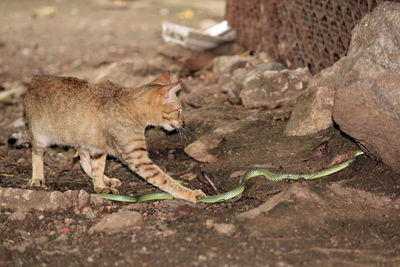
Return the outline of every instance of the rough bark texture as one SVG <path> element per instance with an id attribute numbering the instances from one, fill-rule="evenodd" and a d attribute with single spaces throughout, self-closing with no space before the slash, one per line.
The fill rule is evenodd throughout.
<path id="1" fill-rule="evenodd" d="M 354 29 L 348 55 L 343 60 L 340 73 L 337 77 L 338 84 L 333 111 L 334 121 L 340 126 L 341 130 L 353 137 L 369 152 L 379 157 L 384 162 L 395 170 L 400 172 L 400 48 L 400 4 L 396 3 L 385 2 L 377 7 L 374 12 L 364 17 Z"/>

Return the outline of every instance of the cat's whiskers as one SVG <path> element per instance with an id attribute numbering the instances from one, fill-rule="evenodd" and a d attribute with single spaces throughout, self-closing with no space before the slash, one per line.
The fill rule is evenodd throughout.
<path id="1" fill-rule="evenodd" d="M 180 137 L 181 143 L 181 145 L 183 145 L 182 134 L 180 130 L 180 128 L 178 128 L 176 129 Z"/>
<path id="2" fill-rule="evenodd" d="M 189 143 L 189 140 L 185 133 L 184 129 L 186 129 L 182 126 L 178 128 L 177 129 L 177 130 L 180 135 L 181 139 L 181 143 L 183 144 L 182 139 L 182 135 L 186 141 L 186 143 Z"/>
<path id="3" fill-rule="evenodd" d="M 185 130 L 187 134 L 188 133 L 190 135 L 194 135 L 194 134 L 189 128 L 188 129 L 186 125 L 182 125 L 181 127 L 184 132 Z"/>

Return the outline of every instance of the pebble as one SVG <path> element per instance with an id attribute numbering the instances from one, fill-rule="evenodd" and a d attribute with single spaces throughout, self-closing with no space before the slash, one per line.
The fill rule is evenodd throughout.
<path id="1" fill-rule="evenodd" d="M 220 234 L 229 235 L 233 234 L 236 230 L 236 229 L 235 225 L 226 223 L 215 223 L 214 225 L 214 229 Z"/>

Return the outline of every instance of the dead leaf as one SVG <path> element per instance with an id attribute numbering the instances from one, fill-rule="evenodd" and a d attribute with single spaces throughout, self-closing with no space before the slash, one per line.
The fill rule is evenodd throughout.
<path id="1" fill-rule="evenodd" d="M 179 177 L 180 178 L 185 180 L 190 181 L 197 178 L 197 175 L 195 173 L 191 172 L 184 174 Z"/>
<path id="2" fill-rule="evenodd" d="M 186 154 L 198 161 L 208 163 L 213 163 L 218 160 L 216 156 L 209 153 L 209 149 L 210 150 L 218 146 L 218 145 L 226 134 L 234 132 L 238 130 L 244 126 L 250 121 L 255 120 L 251 117 L 241 121 L 235 121 L 218 128 L 207 134 L 203 136 L 196 141 L 186 146 L 184 150 Z"/>
<path id="3" fill-rule="evenodd" d="M 211 63 L 212 62 L 212 58 L 182 58 L 178 60 L 179 62 L 183 63 L 183 64 L 189 71 L 194 72 L 201 70 Z"/>
<path id="4" fill-rule="evenodd" d="M 213 155 L 208 152 L 208 146 L 200 141 L 195 141 L 187 146 L 184 150 L 186 154 L 198 161 L 208 163 L 213 163 L 217 161 L 217 156 Z"/>

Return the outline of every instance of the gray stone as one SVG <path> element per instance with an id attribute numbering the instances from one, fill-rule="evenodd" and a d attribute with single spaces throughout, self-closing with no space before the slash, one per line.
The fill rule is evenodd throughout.
<path id="1" fill-rule="evenodd" d="M 249 61 L 253 58 L 252 57 L 235 55 L 236 56 L 224 56 L 216 57 L 213 61 L 213 70 L 214 74 L 219 75 L 228 73 L 232 73 L 236 69 L 245 67 L 248 61 Z"/>
<path id="2" fill-rule="evenodd" d="M 301 136 L 316 133 L 333 125 L 332 114 L 332 110 L 336 88 L 336 78 L 339 72 L 342 61 L 338 61 L 332 66 L 323 70 L 311 78 L 308 84 L 308 87 L 305 91 L 302 96 L 299 97 L 295 108 L 286 127 L 285 134 L 291 136 Z"/>
<path id="3" fill-rule="evenodd" d="M 302 136 L 315 133 L 321 130 L 328 128 L 332 125 L 332 109 L 335 92 L 335 89 L 330 87 L 317 87 L 312 90 L 309 90 L 307 94 L 302 95 L 299 99 L 297 104 L 285 129 L 285 134 L 291 136 Z"/>
<path id="4" fill-rule="evenodd" d="M 142 215 L 138 212 L 121 209 L 117 212 L 107 215 L 103 218 L 96 224 L 89 229 L 89 233 L 92 234 L 98 232 L 104 232 L 108 234 L 127 231 L 140 227 L 142 227 L 144 223 Z"/>
<path id="5" fill-rule="evenodd" d="M 375 155 L 396 171 L 400 172 L 400 63 L 400 32 L 398 27 L 400 23 L 400 4 L 393 2 L 383 2 L 371 13 L 365 16 L 353 30 L 351 42 L 347 56 L 343 59 L 341 71 L 337 78 L 338 87 L 333 108 L 333 119 L 339 125 L 341 130 L 354 138 L 366 151 Z"/>
<path id="6" fill-rule="evenodd" d="M 248 108 L 266 107 L 272 109 L 287 103 L 294 102 L 307 86 L 310 75 L 307 69 L 302 69 L 301 68 L 294 70 L 270 71 L 261 72 L 257 70 L 252 70 L 247 76 L 243 83 L 243 88 L 240 92 L 240 97 L 244 106 Z"/>
<path id="7" fill-rule="evenodd" d="M 240 92 L 243 88 L 243 82 L 244 80 L 247 76 L 249 72 L 250 71 L 244 68 L 240 68 L 235 70 L 232 74 L 226 74 L 222 75 L 219 81 L 220 82 L 222 91 L 227 93 L 228 94 L 228 98 L 230 102 L 236 104 L 240 104 L 241 101 L 239 96 Z"/>
<path id="8" fill-rule="evenodd" d="M 264 62 L 266 63 L 262 63 L 256 66 L 256 70 L 261 71 L 279 71 L 285 69 L 285 68 L 281 63 L 275 62 Z"/>

